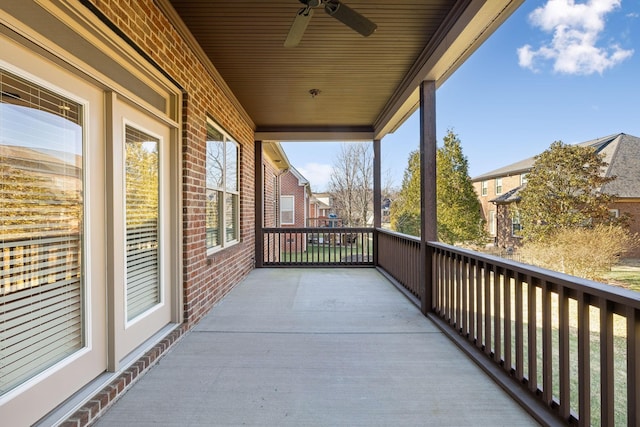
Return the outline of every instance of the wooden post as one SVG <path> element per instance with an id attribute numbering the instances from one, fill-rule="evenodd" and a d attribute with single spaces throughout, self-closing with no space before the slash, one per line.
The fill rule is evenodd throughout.
<path id="1" fill-rule="evenodd" d="M 264 248 L 264 239 L 263 235 L 264 219 L 264 187 L 263 164 L 263 156 L 262 141 L 255 141 L 255 181 L 255 216 L 254 220 L 255 224 L 255 268 L 263 268 Z"/>
<path id="2" fill-rule="evenodd" d="M 420 88 L 420 168 L 421 174 L 420 178 L 421 186 L 421 249 L 422 269 L 421 280 L 423 284 L 423 294 L 421 300 L 421 310 L 425 315 L 432 310 L 433 271 L 431 251 L 426 242 L 437 241 L 436 195 L 436 124 L 435 81 L 422 81 Z"/>
<path id="3" fill-rule="evenodd" d="M 378 234 L 377 229 L 381 228 L 381 140 L 375 139 L 373 142 L 374 157 L 373 172 L 373 199 L 374 221 L 373 246 L 373 257 L 374 265 L 378 266 Z"/>

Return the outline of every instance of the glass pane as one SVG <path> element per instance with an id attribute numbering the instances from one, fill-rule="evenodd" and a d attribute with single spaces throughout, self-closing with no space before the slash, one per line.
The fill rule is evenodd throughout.
<path id="1" fill-rule="evenodd" d="M 68 356 L 84 346 L 83 273 L 82 256 L 83 208 L 83 106 L 53 92 L 4 71 L 0 70 L 0 353 L 0 396 Z"/>
<path id="2" fill-rule="evenodd" d="M 225 220 L 226 240 L 227 242 L 239 239 L 238 238 L 238 196 L 233 194 L 226 194 L 225 207 L 226 210 L 225 215 Z"/>
<path id="3" fill-rule="evenodd" d="M 227 141 L 226 146 L 226 191 L 236 192 L 238 189 L 238 174 L 237 170 L 238 160 L 238 149 L 235 143 Z"/>
<path id="4" fill-rule="evenodd" d="M 224 169 L 225 155 L 223 137 L 221 133 L 217 131 L 214 127 L 208 124 L 207 129 L 206 160 L 206 184 L 207 188 L 216 189 L 224 189 Z"/>
<path id="5" fill-rule="evenodd" d="M 221 192 L 207 189 L 206 212 L 206 242 L 207 248 L 212 248 L 221 245 L 219 234 L 220 226 L 220 196 Z"/>
<path id="6" fill-rule="evenodd" d="M 280 205 L 281 211 L 281 224 L 294 224 L 294 198 L 291 196 L 282 196 Z"/>
<path id="7" fill-rule="evenodd" d="M 126 197 L 126 216 L 127 238 L 126 246 L 127 260 L 127 318 L 131 319 L 160 302 L 159 273 L 159 234 L 158 230 L 159 214 L 159 140 L 127 125 L 126 127 L 125 149 L 126 153 L 125 167 Z"/>

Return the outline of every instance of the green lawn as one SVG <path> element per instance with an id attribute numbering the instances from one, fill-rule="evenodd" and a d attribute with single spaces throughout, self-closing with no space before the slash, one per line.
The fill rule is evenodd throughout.
<path id="1" fill-rule="evenodd" d="M 281 252 L 281 262 L 294 262 L 298 263 L 303 262 L 319 262 L 321 263 L 336 262 L 351 256 L 361 262 L 363 251 L 366 256 L 373 256 L 373 251 L 372 242 L 369 240 L 369 247 L 364 250 L 361 244 L 343 245 L 338 245 L 308 244 L 305 252 Z"/>
<path id="2" fill-rule="evenodd" d="M 608 281 L 611 284 L 625 287 L 635 291 L 640 291 L 640 260 L 636 259 L 621 260 L 623 261 L 618 265 L 614 266 L 611 270 L 604 275 L 604 279 Z"/>

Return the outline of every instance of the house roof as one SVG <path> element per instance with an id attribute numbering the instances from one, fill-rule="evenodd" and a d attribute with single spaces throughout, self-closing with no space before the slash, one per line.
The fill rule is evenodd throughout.
<path id="1" fill-rule="evenodd" d="M 640 197 L 640 138 L 630 135 L 619 133 L 583 142 L 576 145 L 594 147 L 596 151 L 604 155 L 604 159 L 608 164 L 607 170 L 604 172 L 604 176 L 616 176 L 617 178 L 602 187 L 601 191 L 610 194 L 614 194 L 622 198 L 635 198 Z M 536 158 L 531 157 L 473 178 L 474 182 L 500 177 L 510 176 L 528 172 L 532 167 Z M 493 200 L 505 202 L 502 196 L 508 195 L 508 192 Z"/>
<path id="2" fill-rule="evenodd" d="M 341 4 L 356 11 L 377 24 L 377 31 L 365 38 L 317 7 L 298 47 L 285 48 L 284 43 L 295 16 L 307 0 L 156 0 L 171 22 L 197 52 L 210 74 L 222 77 L 221 89 L 254 127 L 256 140 L 298 141 L 303 140 L 365 140 L 380 139 L 397 128 L 419 107 L 419 88 L 422 81 L 435 81 L 438 87 L 522 4 L 523 0 L 472 1 L 468 0 L 341 0 Z M 313 88 L 320 92 L 314 97 L 310 92 Z"/>
<path id="3" fill-rule="evenodd" d="M 263 141 L 263 151 L 266 159 L 277 169 L 281 171 L 285 171 L 291 167 L 289 160 L 280 143 L 275 141 Z"/>
<path id="4" fill-rule="evenodd" d="M 519 193 L 524 188 L 526 184 L 524 184 L 508 191 L 493 199 L 489 201 L 496 204 L 509 204 L 507 203 L 517 202 L 521 200 Z"/>
<path id="5" fill-rule="evenodd" d="M 293 166 L 290 166 L 289 171 L 295 176 L 298 181 L 300 186 L 307 186 L 310 184 L 308 180 Z"/>

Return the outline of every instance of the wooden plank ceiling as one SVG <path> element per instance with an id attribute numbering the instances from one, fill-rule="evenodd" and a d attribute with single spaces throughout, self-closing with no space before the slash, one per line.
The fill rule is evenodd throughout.
<path id="1" fill-rule="evenodd" d="M 286 49 L 283 44 L 296 14 L 304 6 L 297 0 L 169 0 L 172 6 L 253 122 L 257 133 L 264 137 L 282 139 L 361 139 L 380 138 L 400 124 L 416 107 L 416 89 L 421 80 L 427 78 L 442 82 L 520 3 L 506 0 L 477 1 L 435 0 L 343 0 L 345 4 L 377 23 L 377 32 L 365 38 L 323 11 L 322 7 L 317 8 L 299 45 Z M 437 60 L 450 55 L 447 65 Z M 467 40 L 456 45 L 463 35 Z M 320 91 L 315 96 L 311 94 L 312 89 Z M 488 9 L 484 3 L 494 3 Z"/>

